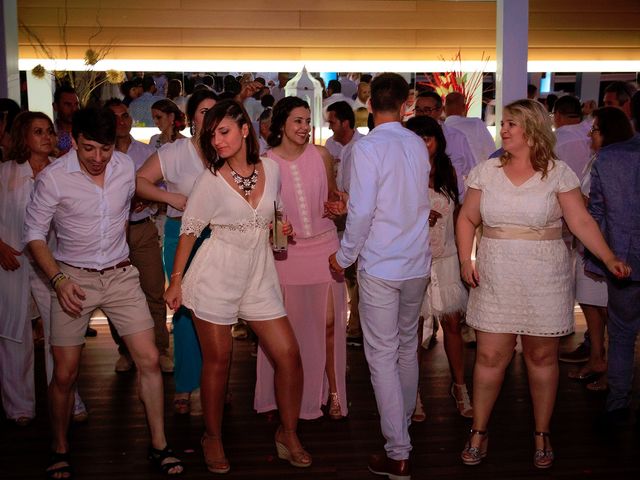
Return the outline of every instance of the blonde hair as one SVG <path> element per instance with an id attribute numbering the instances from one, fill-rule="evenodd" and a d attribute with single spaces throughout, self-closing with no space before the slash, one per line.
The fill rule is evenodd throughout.
<path id="1" fill-rule="evenodd" d="M 528 99 L 521 99 L 513 102 L 504 107 L 504 111 L 510 114 L 514 119 L 524 130 L 524 136 L 530 148 L 530 159 L 533 169 L 542 173 L 543 180 L 550 169 L 554 167 L 557 157 L 554 151 L 556 142 L 556 138 L 552 130 L 552 122 L 549 113 L 542 104 L 537 101 Z M 501 166 L 507 165 L 512 156 L 510 153 L 505 151 L 500 158 Z"/>

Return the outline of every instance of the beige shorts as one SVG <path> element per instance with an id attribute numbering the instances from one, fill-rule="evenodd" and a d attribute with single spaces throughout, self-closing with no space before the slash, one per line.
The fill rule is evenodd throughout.
<path id="1" fill-rule="evenodd" d="M 65 264 L 60 263 L 60 270 L 72 279 L 85 293 L 81 315 L 77 318 L 72 317 L 63 311 L 55 293 L 52 293 L 51 318 L 51 335 L 50 344 L 56 346 L 73 346 L 85 344 L 85 332 L 94 311 L 99 308 L 107 315 L 121 337 L 140 332 L 154 327 L 145 296 L 140 286 L 138 270 L 133 266 L 129 266 L 103 272 L 91 272 Z"/>

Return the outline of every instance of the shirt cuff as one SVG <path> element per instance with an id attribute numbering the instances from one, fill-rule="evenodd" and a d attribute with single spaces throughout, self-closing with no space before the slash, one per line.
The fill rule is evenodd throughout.
<path id="1" fill-rule="evenodd" d="M 355 261 L 351 261 L 346 258 L 341 248 L 337 251 L 336 256 L 336 260 L 339 265 L 343 268 L 345 269 L 352 265 Z"/>
<path id="2" fill-rule="evenodd" d="M 26 247 L 29 243 L 36 240 L 40 240 L 45 242 L 46 243 L 47 242 L 46 235 L 42 235 L 41 233 L 34 231 L 28 231 L 30 232 L 26 232 L 23 238 L 23 243 Z"/>

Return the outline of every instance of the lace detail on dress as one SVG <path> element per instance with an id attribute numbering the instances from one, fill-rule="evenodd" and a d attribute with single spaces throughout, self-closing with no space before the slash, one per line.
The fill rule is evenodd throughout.
<path id="1" fill-rule="evenodd" d="M 263 217 L 259 215 L 255 215 L 254 217 L 246 219 L 242 222 L 233 224 L 215 224 L 212 226 L 216 229 L 222 229 L 234 231 L 243 233 L 250 230 L 258 229 L 262 229 L 269 230 L 270 220 Z"/>
<path id="2" fill-rule="evenodd" d="M 183 218 L 181 224 L 180 231 L 180 235 L 184 234 L 191 235 L 198 237 L 204 229 L 210 222 L 194 218 Z"/>

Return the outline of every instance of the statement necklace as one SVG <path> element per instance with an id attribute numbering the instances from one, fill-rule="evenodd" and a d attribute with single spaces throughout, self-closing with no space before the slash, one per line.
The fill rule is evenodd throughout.
<path id="1" fill-rule="evenodd" d="M 255 167 L 250 175 L 246 177 L 241 175 L 233 169 L 227 161 L 227 163 L 231 171 L 231 174 L 234 181 L 238 186 L 239 190 L 241 190 L 244 194 L 244 196 L 249 196 L 251 192 L 255 189 L 258 179 L 258 173 Z"/>

